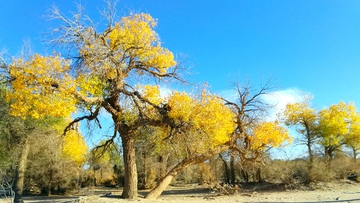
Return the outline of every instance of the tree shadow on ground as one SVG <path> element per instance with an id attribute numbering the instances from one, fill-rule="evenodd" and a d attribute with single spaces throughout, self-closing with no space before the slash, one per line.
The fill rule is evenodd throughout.
<path id="1" fill-rule="evenodd" d="M 161 195 L 162 196 L 172 195 L 189 196 L 202 196 L 208 194 L 210 194 L 211 191 L 210 188 L 204 187 L 189 188 L 179 187 L 180 188 L 175 187 L 171 187 L 171 188 L 165 190 Z M 144 197 L 150 192 L 147 190 L 143 190 L 145 191 L 139 191 L 139 195 L 143 197 Z"/>

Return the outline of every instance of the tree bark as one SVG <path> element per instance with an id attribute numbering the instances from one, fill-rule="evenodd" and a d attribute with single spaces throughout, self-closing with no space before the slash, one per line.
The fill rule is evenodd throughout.
<path id="1" fill-rule="evenodd" d="M 226 183 L 229 184 L 230 182 L 230 178 L 229 169 L 226 161 L 220 153 L 219 156 L 222 161 L 224 165 L 225 176 L 226 178 Z"/>
<path id="2" fill-rule="evenodd" d="M 205 154 L 196 155 L 188 158 L 186 158 L 179 163 L 166 174 L 157 184 L 148 194 L 145 199 L 155 199 L 159 197 L 164 190 L 170 183 L 173 178 L 174 177 L 181 171 L 188 167 L 189 165 L 203 162 L 212 156 L 213 156 L 222 152 L 229 149 L 228 143 L 225 143 L 225 144 L 214 149 Z"/>
<path id="3" fill-rule="evenodd" d="M 353 155 L 353 161 L 356 162 L 357 160 L 357 151 L 355 147 L 352 147 Z"/>
<path id="4" fill-rule="evenodd" d="M 235 158 L 233 154 L 234 153 L 230 153 L 230 184 L 235 184 Z"/>
<path id="5" fill-rule="evenodd" d="M 125 175 L 125 181 L 123 190 L 122 195 L 123 198 L 130 199 L 137 199 L 138 197 L 138 180 L 136 163 L 135 146 L 135 141 L 133 137 L 129 135 L 123 135 L 121 136 L 123 148 L 124 171 Z"/>
<path id="6" fill-rule="evenodd" d="M 192 159 L 184 159 L 183 161 L 178 164 L 167 173 L 158 183 L 148 194 L 146 197 L 146 199 L 155 199 L 159 197 L 165 189 L 171 182 L 174 177 L 181 171 L 188 167 L 188 166 L 196 161 Z"/>
<path id="7" fill-rule="evenodd" d="M 248 183 L 249 181 L 249 177 L 248 172 L 243 169 L 241 169 L 241 175 L 245 182 Z"/>
<path id="8" fill-rule="evenodd" d="M 147 185 L 147 170 L 146 157 L 146 153 L 144 150 L 143 155 L 143 185 L 145 189 Z"/>
<path id="9" fill-rule="evenodd" d="M 335 148 L 330 146 L 326 146 L 328 147 L 325 147 L 325 154 L 327 158 L 327 167 L 328 171 L 330 171 L 332 162 L 334 155 Z"/>
<path id="10" fill-rule="evenodd" d="M 27 138 L 24 138 L 24 142 L 20 153 L 18 165 L 16 171 L 15 181 L 14 190 L 15 194 L 14 203 L 23 203 L 22 195 L 23 191 L 25 174 L 27 161 L 30 148 L 30 146 Z"/>
<path id="11" fill-rule="evenodd" d="M 261 174 L 261 168 L 258 168 L 256 172 L 256 176 L 257 182 L 261 183 L 262 182 L 263 182 Z"/>
<path id="12" fill-rule="evenodd" d="M 53 174 L 53 170 L 51 169 L 50 168 L 49 177 L 48 187 L 47 196 L 51 197 L 50 196 L 52 195 L 52 190 L 51 192 L 52 188 L 52 184 Z"/>
<path id="13" fill-rule="evenodd" d="M 306 134 L 307 142 L 306 144 L 308 149 L 309 159 L 309 167 L 308 167 L 310 174 L 313 166 L 313 155 L 311 146 L 312 142 L 312 139 L 310 129 L 307 123 L 307 122 L 304 123 L 306 130 Z"/>

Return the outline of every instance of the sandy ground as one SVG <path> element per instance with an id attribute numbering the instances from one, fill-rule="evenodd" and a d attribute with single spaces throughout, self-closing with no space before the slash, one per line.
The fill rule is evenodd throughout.
<path id="1" fill-rule="evenodd" d="M 237 193 L 230 195 L 224 195 L 219 191 L 214 191 L 206 187 L 193 185 L 180 187 L 169 187 L 157 200 L 147 200 L 143 198 L 147 193 L 149 191 L 140 191 L 140 198 L 137 200 L 125 200 L 120 198 L 121 191 L 117 190 L 89 190 L 88 196 L 74 197 L 25 197 L 25 203 L 46 202 L 68 202 L 91 203 L 103 203 L 126 202 L 157 203 L 165 203 L 169 202 L 178 203 L 218 203 L 222 202 L 231 203 L 249 203 L 282 202 L 286 203 L 293 202 L 311 203 L 318 202 L 360 202 L 360 183 L 345 181 L 336 183 L 319 183 L 311 185 L 311 187 L 303 187 L 296 189 L 289 189 L 282 185 L 270 184 L 251 184 L 241 187 Z"/>

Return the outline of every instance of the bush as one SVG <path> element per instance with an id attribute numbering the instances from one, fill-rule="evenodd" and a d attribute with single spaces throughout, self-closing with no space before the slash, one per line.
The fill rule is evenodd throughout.
<path id="1" fill-rule="evenodd" d="M 198 181 L 198 183 L 202 185 L 205 184 L 211 184 L 213 181 L 212 177 L 214 176 L 209 165 L 205 163 L 200 163 L 202 164 L 197 165 Z"/>
<path id="2" fill-rule="evenodd" d="M 155 186 L 157 177 L 157 171 L 155 169 L 151 168 L 148 173 L 146 179 L 145 187 L 146 189 L 153 188 Z"/>
<path id="3" fill-rule="evenodd" d="M 325 158 L 314 158 L 314 162 L 311 170 L 309 175 L 310 177 L 310 181 L 313 182 L 328 182 L 334 180 L 335 176 L 335 175 L 334 171 L 330 168 L 328 168 L 328 164 Z"/>
<path id="4" fill-rule="evenodd" d="M 301 159 L 296 159 L 298 160 L 290 160 L 286 161 L 280 160 L 276 160 L 272 161 L 267 165 L 266 166 L 263 171 L 263 176 L 266 181 L 277 183 L 293 184 L 304 183 L 309 181 L 309 175 L 307 169 L 307 163 L 306 161 Z"/>
<path id="5" fill-rule="evenodd" d="M 329 169 L 329 163 L 327 159 L 323 157 L 314 157 L 312 168 L 310 169 L 308 160 L 301 159 L 291 160 L 273 160 L 268 163 L 262 170 L 263 177 L 269 182 L 291 184 L 301 184 L 313 182 L 327 182 L 342 179 L 347 179 L 351 175 L 354 177 L 360 177 L 360 163 L 354 162 L 352 158 L 344 154 L 338 153 L 335 159 L 332 160 Z"/>

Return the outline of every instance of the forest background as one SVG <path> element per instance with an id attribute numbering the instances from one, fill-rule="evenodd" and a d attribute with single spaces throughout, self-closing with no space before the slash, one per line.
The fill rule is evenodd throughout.
<path id="1" fill-rule="evenodd" d="M 156 29 L 165 47 L 175 53 L 178 58 L 182 57 L 181 52 L 187 55 L 184 66 L 192 66 L 191 72 L 197 74 L 186 75 L 186 80 L 201 86 L 205 81 L 212 91 L 231 101 L 238 96 L 234 90 L 231 81 L 238 82 L 242 85 L 254 85 L 255 92 L 267 87 L 268 78 L 275 78 L 276 85 L 290 87 L 283 90 L 267 89 L 269 94 L 262 96 L 261 100 L 277 106 L 277 110 L 272 110 L 272 115 L 280 113 L 288 102 L 301 102 L 305 95 L 314 94 L 315 109 L 320 110 L 334 104 L 341 105 L 340 101 L 357 101 L 356 87 L 357 59 L 359 50 L 357 44 L 358 31 L 356 22 L 358 18 L 356 2 L 323 4 L 319 2 L 311 3 L 287 3 L 283 2 L 282 6 L 271 4 L 241 2 L 234 5 L 230 3 L 224 3 L 220 6 L 211 1 L 207 10 L 199 9 L 203 4 L 166 5 L 158 6 L 154 4 L 147 5 L 134 1 L 130 7 L 134 7 L 146 10 L 153 16 L 159 19 L 159 25 Z M 26 9 L 17 13 L 23 13 L 24 23 L 8 16 L 3 17 L 4 27 L 11 25 L 22 24 L 21 30 L 17 32 L 3 32 L 0 39 L 8 50 L 11 55 L 20 55 L 15 52 L 23 46 L 22 39 L 30 38 L 30 48 L 32 52 L 46 53 L 50 50 L 39 50 L 39 43 L 42 37 L 40 30 L 46 30 L 35 26 L 53 27 L 49 24 L 33 23 L 30 19 L 38 21 L 43 20 L 43 13 L 38 13 L 45 4 L 34 4 L 28 5 L 24 1 L 22 6 L 16 7 L 14 2 L 5 2 L 9 7 L 3 6 L 4 11 L 2 15 L 10 15 L 11 9 Z M 169 93 L 171 89 L 184 90 L 190 90 L 193 86 L 183 86 L 178 85 L 170 87 L 159 88 L 165 95 Z M 286 153 L 294 158 L 306 158 L 306 150 L 297 149 Z M 84 3 L 90 15 L 95 11 L 100 11 L 99 7 L 89 1 Z M 60 10 L 77 10 L 69 4 L 65 5 L 58 3 Z M 105 125 L 103 133 L 98 131 L 93 134 L 112 134 L 111 127 Z M 94 141 L 88 141 L 90 148 L 99 143 L 101 138 Z M 81 124 L 81 133 L 88 132 L 86 124 Z M 19 32 L 30 36 L 21 36 L 19 41 L 14 39 Z M 118 7 L 129 7 L 126 2 L 119 2 Z M 188 11 L 189 15 L 179 14 L 184 10 Z M 166 12 L 158 9 L 165 7 L 169 8 Z M 37 17 L 24 17 L 32 14 Z M 250 78 L 251 83 L 247 83 L 247 77 Z M 37 9 L 28 9 L 35 5 Z M 340 15 L 331 15 L 332 11 Z M 11 27 L 5 30 L 17 30 Z M 34 28 L 35 34 L 30 34 Z M 103 113 L 104 119 L 109 119 Z M 299 153 L 294 155 L 295 151 Z"/>

